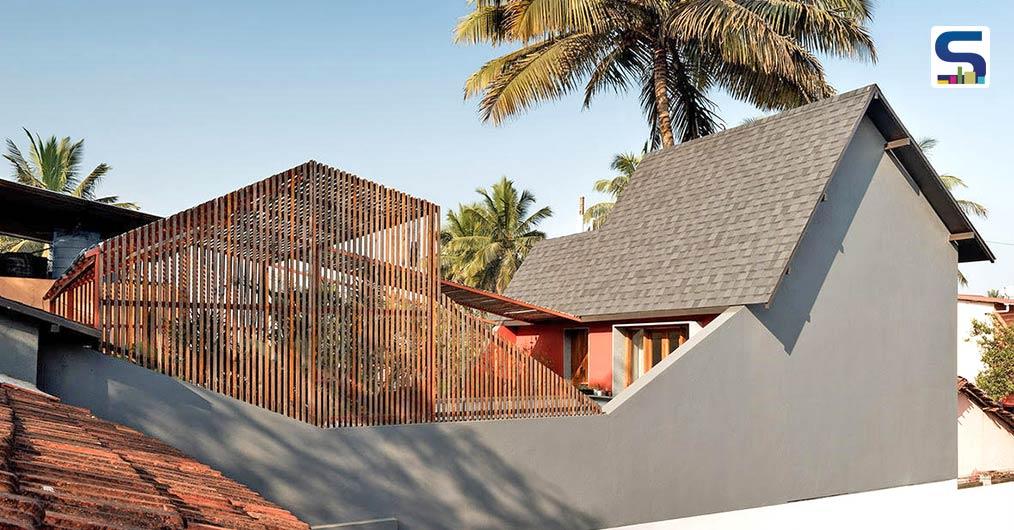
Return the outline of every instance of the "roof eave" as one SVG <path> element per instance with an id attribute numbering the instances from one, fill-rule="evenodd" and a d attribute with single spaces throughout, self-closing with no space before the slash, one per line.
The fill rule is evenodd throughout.
<path id="1" fill-rule="evenodd" d="M 873 97 L 865 113 L 888 142 L 904 139 L 911 139 L 908 143 L 890 150 L 891 154 L 905 169 L 917 184 L 931 206 L 952 235 L 972 233 L 972 237 L 953 241 L 958 253 L 958 263 L 985 261 L 995 262 L 995 255 L 951 194 L 944 186 L 937 173 L 921 149 L 878 89 L 874 91 Z"/>

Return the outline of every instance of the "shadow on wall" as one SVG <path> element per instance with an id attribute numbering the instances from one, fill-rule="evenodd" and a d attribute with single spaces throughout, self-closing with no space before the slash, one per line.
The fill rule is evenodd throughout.
<path id="1" fill-rule="evenodd" d="M 601 520 L 568 507 L 548 484 L 533 484 L 466 429 L 444 429 L 440 424 L 363 429 L 321 429 L 297 422 L 273 413 L 251 412 L 252 406 L 228 399 L 212 401 L 184 383 L 125 362 L 70 346 L 44 360 L 44 389 L 73 404 L 88 404 L 97 416 L 120 422 L 165 440 L 175 440 L 179 449 L 204 462 L 217 462 L 217 469 L 315 525 L 372 519 L 381 516 L 398 518 L 402 528 L 471 528 L 475 527 L 550 528 L 601 528 Z M 64 381 L 58 374 L 81 374 L 81 370 L 99 364 L 92 377 Z M 305 499 L 322 491 L 332 492 L 330 499 Z M 188 426 L 188 437 L 179 436 L 180 424 Z M 173 411 L 163 410 L 171 402 Z"/>
<path id="2" fill-rule="evenodd" d="M 861 203 L 883 158 L 883 138 L 870 122 L 864 120 L 860 125 L 860 132 L 853 138 L 842 160 L 850 162 L 835 172 L 827 188 L 827 200 L 819 203 L 795 254 L 808 257 L 804 267 L 796 263 L 782 281 L 769 309 L 751 305 L 751 310 L 780 341 L 786 354 L 791 355 L 804 326 L 810 319 L 811 311 L 837 255 L 846 253 L 843 243 Z"/>

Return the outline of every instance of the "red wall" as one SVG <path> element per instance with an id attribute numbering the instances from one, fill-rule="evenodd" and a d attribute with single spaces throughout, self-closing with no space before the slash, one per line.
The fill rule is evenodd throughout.
<path id="1" fill-rule="evenodd" d="M 589 332 L 589 385 L 594 388 L 599 388 L 612 392 L 612 325 L 627 323 L 642 323 L 693 320 L 705 326 L 717 315 L 699 315 L 699 316 L 646 319 L 620 320 L 597 323 L 586 323 L 566 322 L 510 327 L 500 326 L 500 334 L 513 342 L 524 351 L 535 356 L 559 375 L 563 376 L 564 333 L 566 329 L 587 328 Z"/>

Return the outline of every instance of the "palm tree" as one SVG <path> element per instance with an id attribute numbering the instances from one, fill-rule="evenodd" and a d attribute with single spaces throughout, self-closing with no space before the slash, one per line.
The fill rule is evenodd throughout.
<path id="1" fill-rule="evenodd" d="M 136 210 L 139 206 L 130 202 L 120 202 L 117 196 L 96 197 L 96 190 L 103 177 L 112 168 L 104 163 L 99 164 L 85 177 L 81 178 L 79 173 L 83 150 L 83 139 L 73 143 L 68 136 L 58 140 L 55 135 L 43 140 L 37 132 L 34 136 L 27 129 L 23 129 L 29 140 L 30 147 L 27 158 L 11 139 L 7 138 L 7 153 L 3 156 L 12 164 L 12 179 L 23 184 L 102 203 Z M 8 251 L 41 252 L 46 247 L 40 243 L 2 235 L 0 239 L 0 250 Z"/>
<path id="2" fill-rule="evenodd" d="M 495 292 L 502 292 L 536 243 L 545 239 L 545 233 L 537 229 L 538 225 L 552 215 L 550 207 L 535 208 L 536 197 L 528 190 L 519 192 L 508 178 L 503 177 L 488 190 L 483 188 L 476 189 L 482 199 L 478 203 L 460 206 L 457 212 L 448 212 L 448 228 L 442 232 L 444 272 L 447 279 Z"/>
<path id="3" fill-rule="evenodd" d="M 474 248 L 461 248 L 462 244 L 449 245 L 452 241 L 475 237 L 480 235 L 478 223 L 479 216 L 474 211 L 482 206 L 477 203 L 460 204 L 457 211 L 452 210 L 448 211 L 446 223 L 440 234 L 441 244 L 441 273 L 444 278 L 463 283 L 469 283 L 465 270 L 473 260 L 476 252 Z"/>
<path id="4" fill-rule="evenodd" d="M 983 218 L 988 218 L 988 209 L 980 203 L 970 200 L 954 198 L 958 205 L 967 215 Z M 967 184 L 959 177 L 949 174 L 943 174 L 938 177 L 946 189 L 951 192 L 958 188 L 968 188 Z M 935 138 L 929 137 L 925 137 L 917 142 L 921 150 L 928 154 L 931 150 L 937 146 L 938 142 Z M 958 274 L 958 280 L 960 285 L 965 286 L 969 285 L 967 279 L 959 269 Z"/>
<path id="5" fill-rule="evenodd" d="M 639 90 L 642 108 L 650 125 L 652 147 L 665 146 L 711 134 L 722 127 L 714 104 L 707 95 L 718 88 L 763 110 L 786 109 L 834 94 L 816 54 L 860 60 L 876 60 L 873 41 L 864 24 L 871 20 L 870 0 L 836 0 L 816 2 L 808 0 L 752 1 L 716 0 L 472 0 L 476 8 L 457 23 L 454 39 L 459 43 L 519 44 L 521 48 L 488 61 L 465 81 L 465 98 L 481 94 L 480 113 L 483 120 L 497 124 L 542 101 L 558 99 L 584 85 L 584 105 L 587 109 L 595 95 L 605 91 L 624 92 L 632 88 Z"/>
<path id="6" fill-rule="evenodd" d="M 593 186 L 594 191 L 612 196 L 613 201 L 604 201 L 591 206 L 585 211 L 584 218 L 585 223 L 590 222 L 593 230 L 602 226 L 613 207 L 620 194 L 624 190 L 637 167 L 644 156 L 632 153 L 621 153 L 616 155 L 610 165 L 611 170 L 619 172 L 619 174 L 610 179 L 601 179 L 596 181 Z"/>

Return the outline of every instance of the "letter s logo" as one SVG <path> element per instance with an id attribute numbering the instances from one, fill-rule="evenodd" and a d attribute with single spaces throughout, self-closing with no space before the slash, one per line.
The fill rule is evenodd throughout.
<path id="1" fill-rule="evenodd" d="M 981 42 L 983 35 L 981 31 L 949 31 L 943 33 L 937 37 L 935 47 L 936 54 L 941 60 L 952 63 L 970 63 L 974 72 L 978 76 L 985 76 L 987 67 L 985 58 L 977 53 L 965 52 L 952 52 L 948 46 L 955 41 L 968 41 Z"/>
<path id="2" fill-rule="evenodd" d="M 950 88 L 988 88 L 990 80 L 990 32 L 987 26 L 936 26 L 931 29 L 930 50 L 930 69 L 932 86 Z"/>

